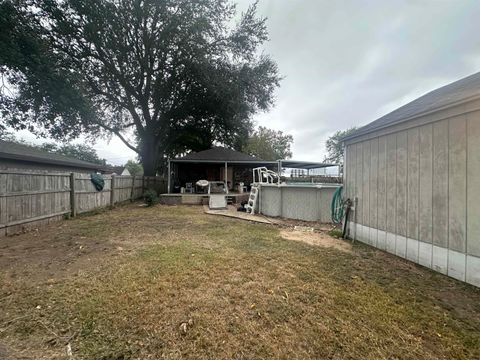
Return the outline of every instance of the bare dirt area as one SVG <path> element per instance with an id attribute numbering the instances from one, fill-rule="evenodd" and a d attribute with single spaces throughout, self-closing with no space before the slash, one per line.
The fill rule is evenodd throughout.
<path id="1" fill-rule="evenodd" d="M 281 230 L 280 233 L 281 237 L 288 240 L 301 241 L 306 243 L 310 245 L 320 246 L 328 248 L 333 248 L 339 250 L 339 251 L 350 252 L 352 251 L 351 243 L 347 241 L 334 238 L 324 233 L 315 232 L 311 231 L 299 231 L 294 229 L 292 230 Z"/>
<path id="2" fill-rule="evenodd" d="M 290 227 L 269 225 L 204 214 L 201 206 L 158 206 L 147 208 L 132 204 L 112 210 L 61 222 L 35 232 L 0 239 L 0 359 L 267 359 L 480 359 L 480 290 L 364 245 L 335 239 L 318 230 L 314 232 L 296 231 Z"/>

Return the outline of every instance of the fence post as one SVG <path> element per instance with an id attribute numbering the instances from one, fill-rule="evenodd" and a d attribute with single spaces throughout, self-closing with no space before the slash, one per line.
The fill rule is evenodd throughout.
<path id="1" fill-rule="evenodd" d="M 145 176 L 142 175 L 142 197 L 145 191 Z"/>
<path id="2" fill-rule="evenodd" d="M 111 176 L 111 191 L 110 206 L 113 207 L 115 203 L 115 176 L 113 173 Z"/>
<path id="3" fill-rule="evenodd" d="M 130 200 L 131 200 L 132 203 L 134 199 L 134 195 L 135 179 L 135 175 L 133 175 L 132 178 L 131 196 Z"/>
<path id="4" fill-rule="evenodd" d="M 70 175 L 70 200 L 71 212 L 71 216 L 74 217 L 76 216 L 76 207 L 75 188 L 75 174 L 72 172 Z"/>

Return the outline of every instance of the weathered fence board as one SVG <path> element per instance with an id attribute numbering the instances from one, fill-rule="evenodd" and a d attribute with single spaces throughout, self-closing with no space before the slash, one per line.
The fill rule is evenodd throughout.
<path id="1" fill-rule="evenodd" d="M 105 185 L 103 191 L 97 191 L 91 181 L 90 174 L 74 173 L 19 172 L 12 170 L 0 171 L 0 236 L 12 234 L 24 231 L 30 228 L 36 228 L 60 219 L 67 215 L 87 212 L 92 210 L 109 206 L 122 202 L 140 198 L 146 188 L 152 188 L 159 192 L 166 192 L 166 180 L 154 177 L 103 175 Z M 112 192 L 112 180 L 115 187 Z M 72 178 L 74 182 L 72 189 Z"/>

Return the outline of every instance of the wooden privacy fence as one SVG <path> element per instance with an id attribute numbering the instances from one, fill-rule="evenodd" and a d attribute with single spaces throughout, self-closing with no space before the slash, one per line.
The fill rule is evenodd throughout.
<path id="1" fill-rule="evenodd" d="M 122 202 L 137 199 L 142 196 L 144 189 L 151 188 L 160 193 L 167 191 L 167 181 L 158 177 L 103 175 L 105 185 L 102 191 L 97 191 L 91 181 L 90 174 L 76 173 L 38 173 L 7 170 L 9 171 L 0 171 L 0 236 L 22 232 L 30 228 L 35 228 L 63 218 L 109 206 Z"/>

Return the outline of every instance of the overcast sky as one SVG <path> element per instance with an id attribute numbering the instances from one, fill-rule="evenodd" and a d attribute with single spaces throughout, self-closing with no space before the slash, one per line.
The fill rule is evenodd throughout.
<path id="1" fill-rule="evenodd" d="M 346 1 L 317 0 L 260 0 L 259 14 L 266 17 L 271 40 L 265 46 L 265 51 L 275 59 L 284 78 L 276 96 L 276 105 L 270 112 L 257 115 L 255 119 L 258 124 L 294 135 L 293 158 L 300 160 L 322 160 L 325 154 L 325 140 L 335 131 L 366 124 L 429 91 L 480 70 L 480 0 L 454 0 L 367 1 L 357 0 Z M 121 164 L 136 155 L 118 140 L 114 139 L 108 143 L 103 141 L 97 143 L 95 147 L 101 156 L 113 163 Z M 251 0 L 237 0 L 239 11 L 246 9 Z"/>

